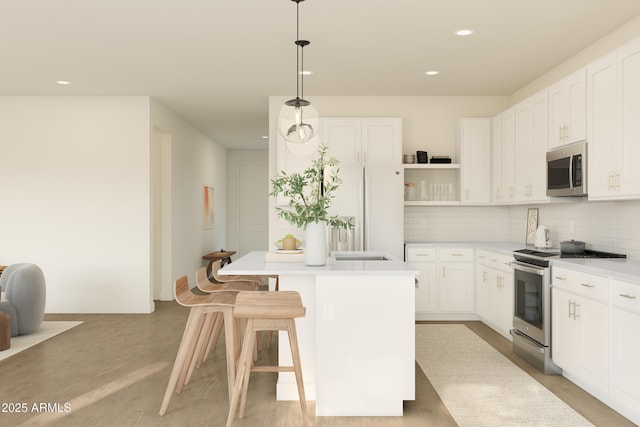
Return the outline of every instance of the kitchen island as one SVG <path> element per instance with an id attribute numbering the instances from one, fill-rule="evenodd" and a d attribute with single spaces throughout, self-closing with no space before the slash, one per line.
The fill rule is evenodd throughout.
<path id="1" fill-rule="evenodd" d="M 252 252 L 221 268 L 221 274 L 247 275 L 279 275 L 279 290 L 294 290 L 299 292 L 306 309 L 306 316 L 296 320 L 306 398 L 316 401 L 316 416 L 403 416 L 403 400 L 415 400 L 415 278 L 418 273 L 414 268 L 385 254 L 366 252 L 350 252 L 329 257 L 325 266 L 307 266 L 302 262 L 265 262 L 266 252 Z M 294 374 L 279 372 L 276 395 L 278 400 L 298 400 Z M 286 332 L 279 332 L 279 365 L 292 365 Z"/>

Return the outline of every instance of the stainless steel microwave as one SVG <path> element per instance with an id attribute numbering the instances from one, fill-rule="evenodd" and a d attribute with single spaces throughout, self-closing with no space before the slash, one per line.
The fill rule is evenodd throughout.
<path id="1" fill-rule="evenodd" d="M 587 196 L 587 142 L 579 142 L 557 148 L 547 152 L 547 196 Z"/>

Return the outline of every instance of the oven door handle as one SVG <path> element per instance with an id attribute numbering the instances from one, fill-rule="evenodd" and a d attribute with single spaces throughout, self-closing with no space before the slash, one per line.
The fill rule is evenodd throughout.
<path id="1" fill-rule="evenodd" d="M 514 261 L 510 263 L 511 265 L 514 269 L 534 274 L 542 276 L 546 275 L 545 274 L 545 268 L 537 268 L 529 266 L 526 264 L 516 261 Z"/>

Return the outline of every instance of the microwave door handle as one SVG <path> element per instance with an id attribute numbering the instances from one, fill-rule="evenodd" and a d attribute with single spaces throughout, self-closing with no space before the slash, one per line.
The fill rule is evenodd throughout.
<path id="1" fill-rule="evenodd" d="M 575 155 L 570 155 L 570 162 L 569 166 L 570 170 L 570 188 L 573 189 L 575 188 L 575 176 L 576 174 L 574 160 Z"/>

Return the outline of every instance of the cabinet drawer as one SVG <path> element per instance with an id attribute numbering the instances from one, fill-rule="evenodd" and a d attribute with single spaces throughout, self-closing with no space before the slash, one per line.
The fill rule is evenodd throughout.
<path id="1" fill-rule="evenodd" d="M 613 305 L 636 313 L 640 314 L 640 284 L 635 284 L 627 282 L 623 282 L 618 280 L 612 280 L 611 285 L 611 296 Z"/>
<path id="2" fill-rule="evenodd" d="M 407 262 L 435 262 L 436 258 L 437 248 L 433 247 L 407 246 Z"/>
<path id="3" fill-rule="evenodd" d="M 609 300 L 608 292 L 609 288 L 609 278 L 554 266 L 552 268 L 551 280 L 553 287 L 557 287 L 568 291 L 604 302 Z"/>
<path id="4" fill-rule="evenodd" d="M 472 262 L 474 257 L 474 248 L 448 247 L 443 247 L 439 249 L 439 261 L 446 262 Z"/>

